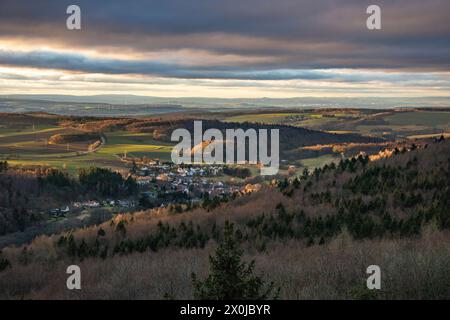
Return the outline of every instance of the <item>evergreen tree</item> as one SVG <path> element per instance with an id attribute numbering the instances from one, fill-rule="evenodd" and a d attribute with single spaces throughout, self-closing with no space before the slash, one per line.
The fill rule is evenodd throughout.
<path id="1" fill-rule="evenodd" d="M 126 221 L 122 220 L 117 224 L 116 228 L 116 232 L 120 233 L 124 238 L 126 235 L 126 225 L 125 227 Z"/>
<path id="2" fill-rule="evenodd" d="M 102 237 L 106 235 L 106 233 L 104 229 L 102 228 L 100 228 L 97 233 L 97 237 L 98 236 Z"/>
<path id="3" fill-rule="evenodd" d="M 6 269 L 11 266 L 11 263 L 5 258 L 0 258 L 0 272 L 5 270 Z"/>
<path id="4" fill-rule="evenodd" d="M 78 248 L 74 238 L 73 234 L 70 234 L 68 238 L 67 239 L 67 251 L 69 256 L 71 257 L 75 257 L 77 253 Z"/>
<path id="5" fill-rule="evenodd" d="M 307 167 L 305 167 L 303 171 L 301 179 L 302 178 L 304 180 L 306 180 L 309 176 L 309 171 Z"/>
<path id="6" fill-rule="evenodd" d="M 136 174 L 138 170 L 138 168 L 135 161 L 133 159 L 131 170 L 130 168 L 130 173 L 132 174 Z"/>
<path id="7" fill-rule="evenodd" d="M 6 161 L 0 161 L 0 173 L 5 171 L 5 173 L 8 169 L 8 162 Z"/>
<path id="8" fill-rule="evenodd" d="M 234 230 L 233 224 L 226 222 L 224 230 L 224 239 L 219 245 L 214 256 L 210 256 L 211 274 L 203 281 L 198 280 L 195 274 L 192 275 L 194 290 L 194 298 L 204 300 L 232 300 L 255 299 L 267 299 L 276 298 L 278 294 L 272 295 L 274 288 L 274 283 L 267 284 L 258 276 L 253 275 L 255 265 L 254 261 L 247 263 L 242 261 L 243 252 L 239 247 L 240 233 Z"/>
<path id="9" fill-rule="evenodd" d="M 135 179 L 132 178 L 132 176 L 130 176 L 125 180 L 124 184 L 125 190 L 129 195 L 133 195 L 133 194 L 137 193 L 138 189 L 138 185 L 135 180 Z"/>

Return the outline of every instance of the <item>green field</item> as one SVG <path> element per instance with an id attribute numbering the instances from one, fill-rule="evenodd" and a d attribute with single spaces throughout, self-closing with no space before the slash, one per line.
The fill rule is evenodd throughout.
<path id="1" fill-rule="evenodd" d="M 65 149 L 64 145 L 58 147 L 62 150 L 58 152 L 54 151 L 55 146 L 48 146 L 43 143 L 34 141 L 35 133 L 25 135 L 21 132 L 0 138 L 0 150 L 8 147 L 16 153 L 7 152 L 1 152 L 0 157 L 5 158 L 13 165 L 20 165 L 33 166 L 37 165 L 65 169 L 74 173 L 79 169 L 94 166 L 99 166 L 108 167 L 114 169 L 121 169 L 127 167 L 120 159 L 126 152 L 127 156 L 141 157 L 145 156 L 151 159 L 170 160 L 171 145 L 163 142 L 155 141 L 150 133 L 133 133 L 121 131 L 105 133 L 106 143 L 98 151 L 89 153 L 80 154 L 80 152 Z M 28 137 L 28 141 L 23 141 L 15 148 L 11 148 L 11 141 L 17 140 L 17 136 Z M 59 130 L 57 127 L 53 130 Z"/>
<path id="2" fill-rule="evenodd" d="M 337 156 L 329 154 L 325 155 L 313 158 L 303 159 L 299 161 L 298 162 L 301 167 L 306 167 L 310 169 L 318 168 L 322 167 L 327 164 L 329 164 L 333 162 L 338 163 L 341 159 L 341 157 L 337 157 Z"/>
<path id="3" fill-rule="evenodd" d="M 326 112 L 322 113 L 318 112 L 293 112 L 289 113 L 269 113 L 259 114 L 255 113 L 249 114 L 230 116 L 225 118 L 224 121 L 229 122 L 247 122 L 271 124 L 284 124 L 293 126 L 297 126 L 314 129 L 319 129 L 323 126 L 343 121 L 357 117 L 354 113 L 342 112 Z"/>
<path id="4" fill-rule="evenodd" d="M 169 160 L 172 147 L 172 145 L 161 141 L 154 140 L 152 133 L 133 133 L 120 131 L 106 134 L 107 144 L 97 153 L 106 157 L 108 155 L 122 155 L 126 153 L 131 156 L 141 157 L 145 156 L 149 158 L 157 158 L 161 160 Z"/>
<path id="5" fill-rule="evenodd" d="M 260 114 L 256 113 L 244 114 L 228 116 L 224 120 L 230 122 L 251 122 L 271 124 L 282 124 L 303 127 L 316 130 L 321 130 L 331 132 L 349 132 L 367 135 L 385 137 L 405 137 L 417 135 L 436 134 L 440 132 L 448 132 L 450 129 L 450 112 L 444 111 L 424 111 L 420 110 L 406 111 L 393 111 L 389 110 L 381 112 L 377 110 L 356 112 L 347 112 L 341 110 L 336 112 L 322 111 L 319 109 L 311 112 L 271 113 Z"/>
<path id="6" fill-rule="evenodd" d="M 172 144 L 153 139 L 153 134 L 149 132 L 135 132 L 116 129 L 103 133 L 104 143 L 94 152 L 89 152 L 89 142 L 69 143 L 48 143 L 49 139 L 56 134 L 69 134 L 84 132 L 78 127 L 62 126 L 58 119 L 48 115 L 11 115 L 0 117 L 0 160 L 7 160 L 14 165 L 38 165 L 66 169 L 75 173 L 78 169 L 94 166 L 101 166 L 119 170 L 128 167 L 121 159 L 125 154 L 129 157 L 158 159 L 169 162 L 172 148 Z M 450 112 L 444 111 L 429 111 L 415 110 L 411 111 L 377 110 L 368 111 L 326 110 L 317 109 L 310 111 L 289 112 L 247 113 L 237 112 L 225 114 L 221 120 L 229 122 L 251 122 L 271 124 L 283 124 L 339 133 L 346 133 L 350 132 L 381 137 L 391 140 L 404 137 L 419 138 L 434 137 L 445 132 L 450 132 Z M 318 167 L 335 160 L 338 155 L 330 153 L 313 158 L 295 161 L 297 166 L 314 168 Z"/>
<path id="7" fill-rule="evenodd" d="M 355 126 L 356 131 L 362 134 L 371 135 L 392 135 L 404 137 L 433 135 L 450 131 L 450 112 L 426 111 L 414 111 L 410 112 L 394 112 L 377 119 L 383 121 L 383 123 L 371 125 L 367 124 L 359 125 Z"/>
<path id="8" fill-rule="evenodd" d="M 389 124 L 402 126 L 405 125 L 411 125 L 431 127 L 442 128 L 449 128 L 450 124 L 450 112 L 424 111 L 415 111 L 413 112 L 399 112 L 392 115 L 386 117 L 385 119 Z"/>

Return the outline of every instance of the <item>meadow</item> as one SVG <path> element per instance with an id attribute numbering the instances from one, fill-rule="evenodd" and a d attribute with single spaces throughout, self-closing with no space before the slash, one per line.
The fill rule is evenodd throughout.
<path id="1" fill-rule="evenodd" d="M 274 113 L 251 113 L 240 115 L 232 115 L 226 118 L 225 121 L 230 122 L 252 122 L 270 124 L 286 124 L 310 128 L 315 128 L 319 126 L 331 123 L 345 119 L 352 119 L 358 116 L 353 113 L 342 111 L 326 111 L 322 112 L 319 110 L 310 110 L 312 111 L 298 112 L 292 111 L 288 113 L 284 112 Z"/>
<path id="2" fill-rule="evenodd" d="M 57 124 L 26 124 L 18 122 L 10 122 L 7 127 L 6 123 L 0 129 L 0 158 L 6 160 L 13 165 L 38 166 L 45 166 L 62 169 L 66 169 L 71 172 L 75 172 L 79 169 L 94 166 L 102 166 L 117 169 L 122 169 L 126 167 L 119 157 L 126 155 L 132 157 L 146 157 L 154 159 L 170 160 L 171 145 L 167 143 L 154 140 L 151 133 L 135 133 L 123 131 L 104 132 L 104 140 L 101 146 L 94 152 L 89 152 L 89 141 L 76 143 L 49 143 L 50 138 L 59 134 L 65 134 L 84 133 L 80 130 L 68 127 L 62 127 Z"/>
<path id="3" fill-rule="evenodd" d="M 284 124 L 325 131 L 338 134 L 345 133 L 356 133 L 369 136 L 376 136 L 389 139 L 404 138 L 411 136 L 418 139 L 423 138 L 428 134 L 444 134 L 450 132 L 450 111 L 425 110 L 413 109 L 408 111 L 400 110 L 343 110 L 316 109 L 302 112 L 295 111 L 280 113 L 250 113 L 233 115 L 232 113 L 223 120 L 231 122 L 246 122 L 280 124 Z"/>

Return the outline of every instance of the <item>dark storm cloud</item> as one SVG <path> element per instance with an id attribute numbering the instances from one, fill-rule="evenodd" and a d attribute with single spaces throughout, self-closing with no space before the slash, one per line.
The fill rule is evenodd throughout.
<path id="1" fill-rule="evenodd" d="M 354 0 L 220 0 L 175 0 L 157 1 L 147 0 L 123 1 L 119 0 L 97 1 L 86 0 L 70 1 L 45 1 L 1 0 L 0 5 L 0 38 L 23 39 L 62 44 L 66 47 L 81 48 L 111 48 L 135 51 L 141 53 L 169 50 L 202 50 L 218 56 L 236 55 L 250 58 L 245 62 L 237 62 L 233 65 L 217 63 L 214 67 L 187 67 L 163 62 L 127 61 L 95 59 L 74 55 L 68 55 L 1 53 L 0 64 L 22 65 L 94 72 L 155 74 L 170 77 L 198 78 L 281 79 L 313 78 L 321 75 L 289 71 L 299 69 L 354 68 L 393 69 L 427 69 L 448 72 L 450 64 L 450 0 L 382 0 L 376 1 Z M 78 4 L 82 10 L 82 31 L 66 31 L 65 26 L 65 10 L 69 4 Z M 366 7 L 373 3 L 381 5 L 383 31 L 369 31 L 366 27 Z M 264 61 L 251 60 L 256 57 L 265 57 Z"/>

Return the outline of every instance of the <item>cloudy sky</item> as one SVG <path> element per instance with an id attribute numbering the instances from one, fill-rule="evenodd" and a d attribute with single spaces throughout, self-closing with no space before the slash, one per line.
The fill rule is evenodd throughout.
<path id="1" fill-rule="evenodd" d="M 223 0 L 140 0 L 130 1 L 54 0 L 0 0 L 0 94 L 31 93 L 86 95 L 101 94 L 130 94 L 171 97 L 268 97 L 397 96 L 401 97 L 438 96 L 450 96 L 450 0 Z M 82 30 L 70 31 L 66 29 L 66 8 L 72 4 L 80 5 L 82 17 Z M 371 4 L 380 5 L 382 12 L 382 30 L 368 30 L 366 26 L 366 9 Z"/>

